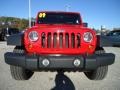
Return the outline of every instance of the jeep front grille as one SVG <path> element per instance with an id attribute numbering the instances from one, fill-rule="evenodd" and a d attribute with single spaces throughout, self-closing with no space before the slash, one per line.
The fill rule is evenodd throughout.
<path id="1" fill-rule="evenodd" d="M 53 33 L 49 32 L 47 33 L 43 32 L 42 34 L 41 32 L 41 47 L 44 48 L 79 48 L 80 47 L 81 39 L 80 34 L 79 33 L 75 34 L 77 33 L 55 33 L 57 32 Z"/>

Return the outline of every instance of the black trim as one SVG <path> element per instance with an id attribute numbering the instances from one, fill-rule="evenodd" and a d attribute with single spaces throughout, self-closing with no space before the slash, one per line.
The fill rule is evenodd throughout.
<path id="1" fill-rule="evenodd" d="M 20 34 L 15 34 L 8 37 L 7 38 L 7 45 L 12 45 L 19 46 L 23 46 L 23 33 L 18 33 Z"/>
<path id="2" fill-rule="evenodd" d="M 102 35 L 97 35 L 97 46 L 100 47 L 109 47 L 113 46 L 113 42 L 108 36 Z"/>
<path id="3" fill-rule="evenodd" d="M 43 59 L 47 58 L 50 62 L 50 63 L 49 67 L 48 67 L 46 68 L 79 68 L 83 68 L 84 64 L 84 58 L 79 56 L 46 56 L 48 57 L 41 56 L 39 59 L 39 68 L 45 68 L 47 67 L 45 67 L 43 66 L 42 63 Z M 73 64 L 73 62 L 75 59 L 79 59 L 81 62 L 80 66 L 79 67 L 75 67 Z"/>
<path id="4" fill-rule="evenodd" d="M 89 56 L 88 56 L 85 58 L 81 56 L 45 56 L 29 55 L 21 54 L 9 52 L 7 52 L 6 54 L 5 52 L 4 58 L 5 56 L 5 61 L 7 64 L 20 66 L 26 68 L 30 69 L 31 70 L 38 70 L 43 69 L 41 70 L 49 69 L 49 70 L 53 69 L 57 70 L 58 69 L 67 69 L 74 70 L 74 69 L 81 70 L 79 69 L 86 70 L 91 70 L 95 69 L 100 66 L 104 66 L 113 64 L 115 60 L 115 55 L 111 53 L 104 53 L 99 55 L 97 54 Z M 46 67 L 42 65 L 43 58 L 44 59 L 46 58 L 50 61 L 50 65 Z M 80 60 L 81 62 L 80 66 L 76 67 L 73 64 L 73 62 L 76 58 Z"/>
<path id="5" fill-rule="evenodd" d="M 120 42 L 116 41 L 114 41 L 116 40 L 108 36 L 102 35 L 98 35 L 97 38 L 97 47 L 107 47 L 120 46 Z"/>
<path id="6" fill-rule="evenodd" d="M 115 60 L 115 55 L 111 53 L 102 53 L 104 54 L 99 54 L 88 56 L 86 60 L 84 61 L 86 61 L 85 65 L 85 69 L 94 69 L 101 66 L 105 66 L 113 64 Z"/>

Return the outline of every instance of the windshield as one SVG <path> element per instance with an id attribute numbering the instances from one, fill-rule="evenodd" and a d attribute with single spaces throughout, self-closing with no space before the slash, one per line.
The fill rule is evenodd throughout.
<path id="1" fill-rule="evenodd" d="M 50 13 L 46 12 L 48 13 L 39 13 L 38 15 L 38 19 L 37 23 L 40 24 L 82 24 L 80 22 L 80 18 L 79 14 L 76 14 L 72 13 L 74 14 L 68 13 Z"/>
<path id="2" fill-rule="evenodd" d="M 111 31 L 111 32 L 106 35 L 108 36 L 120 36 L 120 31 Z"/>

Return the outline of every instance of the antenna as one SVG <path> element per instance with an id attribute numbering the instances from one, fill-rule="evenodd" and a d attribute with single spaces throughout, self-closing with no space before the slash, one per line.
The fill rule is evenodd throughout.
<path id="1" fill-rule="evenodd" d="M 70 5 L 68 3 L 66 6 L 66 11 L 68 12 L 70 9 Z"/>
<path id="2" fill-rule="evenodd" d="M 29 0 L 29 29 L 31 26 L 31 0 Z"/>

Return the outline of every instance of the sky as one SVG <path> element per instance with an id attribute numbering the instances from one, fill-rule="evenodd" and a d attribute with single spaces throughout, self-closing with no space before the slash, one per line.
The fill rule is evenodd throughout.
<path id="1" fill-rule="evenodd" d="M 100 29 L 101 25 L 105 26 L 106 28 L 111 29 L 115 27 L 120 27 L 120 0 L 31 0 L 31 13 L 32 17 L 36 17 L 38 11 L 66 11 L 66 5 L 68 5 L 70 6 L 69 11 L 74 12 L 79 12 L 81 14 L 83 21 L 88 23 L 89 27 L 93 28 Z M 8 16 L 12 17 L 27 18 L 28 20 L 28 1 L 30 0 L 0 0 L 0 16 Z"/>

